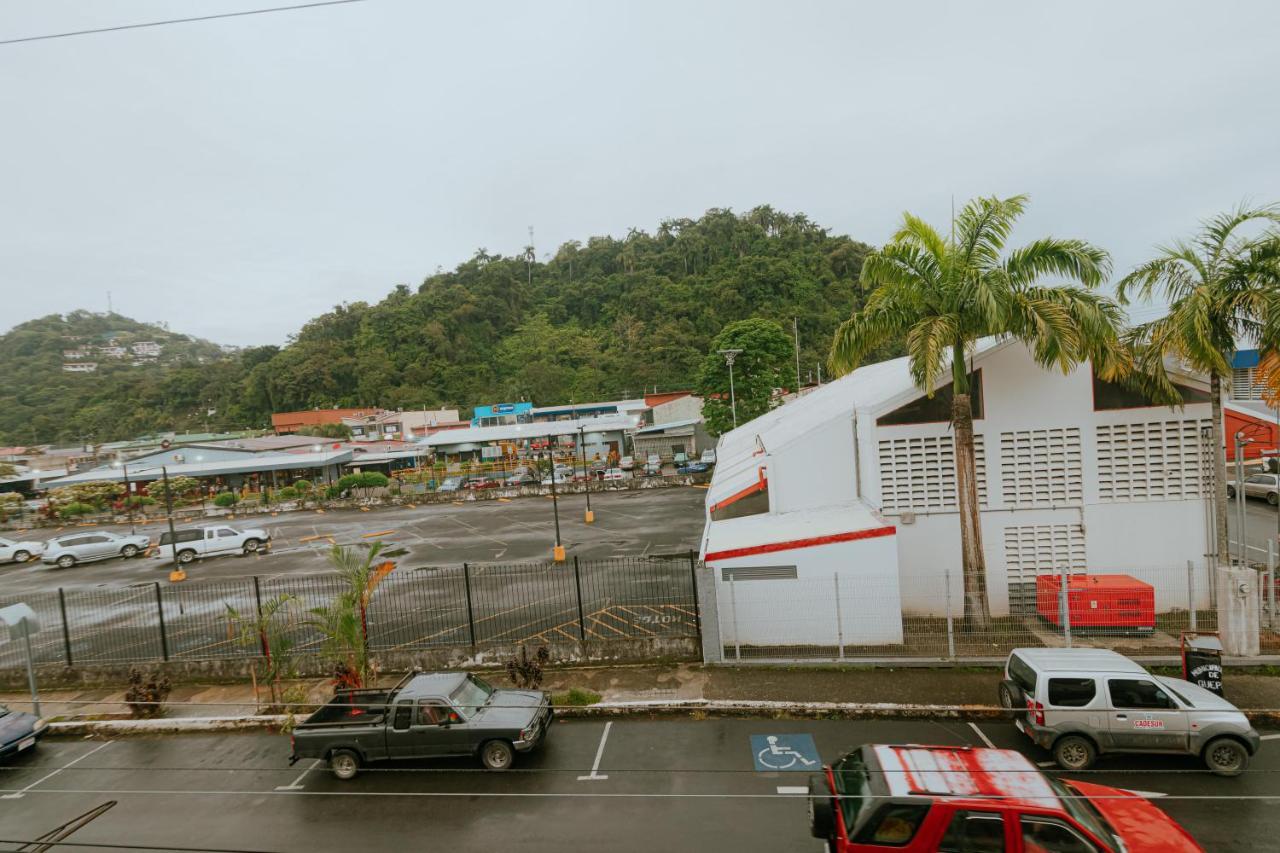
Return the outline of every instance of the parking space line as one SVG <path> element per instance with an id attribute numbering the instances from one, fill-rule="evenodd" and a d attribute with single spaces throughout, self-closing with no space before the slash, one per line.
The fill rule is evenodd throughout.
<path id="1" fill-rule="evenodd" d="M 37 786 L 59 774 L 63 771 L 110 745 L 114 741 L 107 741 L 50 773 L 17 792 L 4 794 L 0 799 L 16 799 L 21 798 Z"/>
<path id="2" fill-rule="evenodd" d="M 273 790 L 280 791 L 304 790 L 305 786 L 301 784 L 306 775 L 317 768 L 323 763 L 321 759 L 316 759 L 311 766 L 307 768 L 294 780 L 289 785 L 283 786 L 278 786 Z"/>
<path id="3" fill-rule="evenodd" d="M 988 748 L 996 748 L 995 744 L 991 741 L 987 735 L 981 730 L 977 724 L 973 722 L 968 722 L 970 727 Z"/>
<path id="4" fill-rule="evenodd" d="M 778 794 L 783 795 L 808 795 L 808 788 L 804 786 L 777 786 L 776 789 Z"/>
<path id="5" fill-rule="evenodd" d="M 1260 739 L 1264 741 L 1280 739 L 1280 732 L 1275 734 L 1262 735 Z"/>
<path id="6" fill-rule="evenodd" d="M 605 725 L 595 758 L 591 771 L 589 775 L 577 777 L 578 781 L 596 781 L 609 779 L 607 775 L 599 774 L 598 771 L 612 725 L 612 721 L 608 721 Z"/>

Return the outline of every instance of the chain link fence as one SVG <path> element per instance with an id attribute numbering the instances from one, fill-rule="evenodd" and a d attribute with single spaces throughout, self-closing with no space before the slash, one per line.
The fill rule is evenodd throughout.
<path id="1" fill-rule="evenodd" d="M 695 556 L 683 557 L 399 568 L 383 579 L 371 599 L 367 617 L 370 651 L 410 651 L 446 647 L 478 648 L 527 642 L 698 637 L 700 629 L 694 574 Z M 30 638 L 36 664 L 111 664 L 255 657 L 262 652 L 255 644 L 242 641 L 232 611 L 251 621 L 273 597 L 288 595 L 293 599 L 279 616 L 298 655 L 318 651 L 324 637 L 311 618 L 313 609 L 328 605 L 343 589 L 339 575 L 250 576 L 225 580 L 59 590 L 14 598 L 0 593 L 0 607 L 21 601 L 32 607 L 41 630 Z M 0 644 L 0 668 L 23 666 L 25 657 L 20 642 Z"/>

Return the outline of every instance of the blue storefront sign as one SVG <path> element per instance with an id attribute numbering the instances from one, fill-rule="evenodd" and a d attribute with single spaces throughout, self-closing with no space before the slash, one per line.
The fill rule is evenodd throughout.
<path id="1" fill-rule="evenodd" d="M 528 413 L 533 407 L 532 402 L 518 402 L 514 403 L 501 403 L 475 407 L 472 422 L 476 425 L 482 425 L 487 420 L 503 417 L 518 416 Z"/>

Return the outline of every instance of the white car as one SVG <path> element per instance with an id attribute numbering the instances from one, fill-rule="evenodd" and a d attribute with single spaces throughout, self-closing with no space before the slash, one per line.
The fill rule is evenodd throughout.
<path id="1" fill-rule="evenodd" d="M 86 562 L 109 559 L 116 557 L 132 558 L 144 553 L 150 544 L 149 536 L 138 534 L 123 535 L 105 531 L 66 534 L 46 541 L 41 562 L 65 569 Z"/>
<path id="2" fill-rule="evenodd" d="M 621 457 L 619 464 L 620 468 L 625 471 L 629 471 L 633 469 L 635 465 L 635 461 L 633 456 L 627 455 Z"/>
<path id="3" fill-rule="evenodd" d="M 556 470 L 554 476 L 556 485 L 560 485 L 571 482 L 572 478 L 571 472 L 567 470 Z M 551 475 L 547 475 L 541 481 L 541 485 L 548 486 L 552 485 L 552 479 Z"/>
<path id="4" fill-rule="evenodd" d="M 173 537 L 167 530 L 161 536 L 156 557 L 169 561 L 176 559 L 178 563 L 187 564 L 197 558 L 229 554 L 252 554 L 269 545 L 270 535 L 266 530 L 258 528 L 239 529 L 224 525 L 209 526 L 176 530 Z"/>
<path id="5" fill-rule="evenodd" d="M 704 464 L 714 466 L 716 463 L 717 458 L 715 449 L 709 448 L 703 451 L 700 461 Z"/>
<path id="6" fill-rule="evenodd" d="M 26 562 L 34 557 L 42 555 L 44 548 L 44 543 L 32 541 L 16 541 L 0 537 L 0 562 Z"/>
<path id="7" fill-rule="evenodd" d="M 602 479 L 605 481 L 622 481 L 625 476 L 623 470 L 620 468 L 608 468 L 603 474 Z"/>

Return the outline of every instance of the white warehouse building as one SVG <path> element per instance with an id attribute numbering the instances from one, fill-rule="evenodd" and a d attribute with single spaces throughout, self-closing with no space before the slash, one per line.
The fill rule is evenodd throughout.
<path id="1" fill-rule="evenodd" d="M 950 370 L 931 399 L 914 386 L 905 357 L 861 368 L 720 437 L 701 552 L 715 578 L 721 637 L 726 646 L 799 646 L 889 645 L 903 643 L 903 618 L 959 615 L 962 609 L 961 556 L 950 411 Z M 1204 379 L 1170 367 L 1186 403 L 1180 408 L 1154 406 L 1131 391 L 1096 378 L 1087 364 L 1066 375 L 1040 368 L 1022 343 L 987 339 L 977 344 L 970 363 L 987 588 L 993 617 L 1034 612 L 1035 577 L 1046 573 L 1126 574 L 1154 586 L 1156 611 L 1207 605 L 1210 585 L 1210 408 Z M 1195 564 L 1196 578 L 1188 583 L 1188 560 Z"/>

